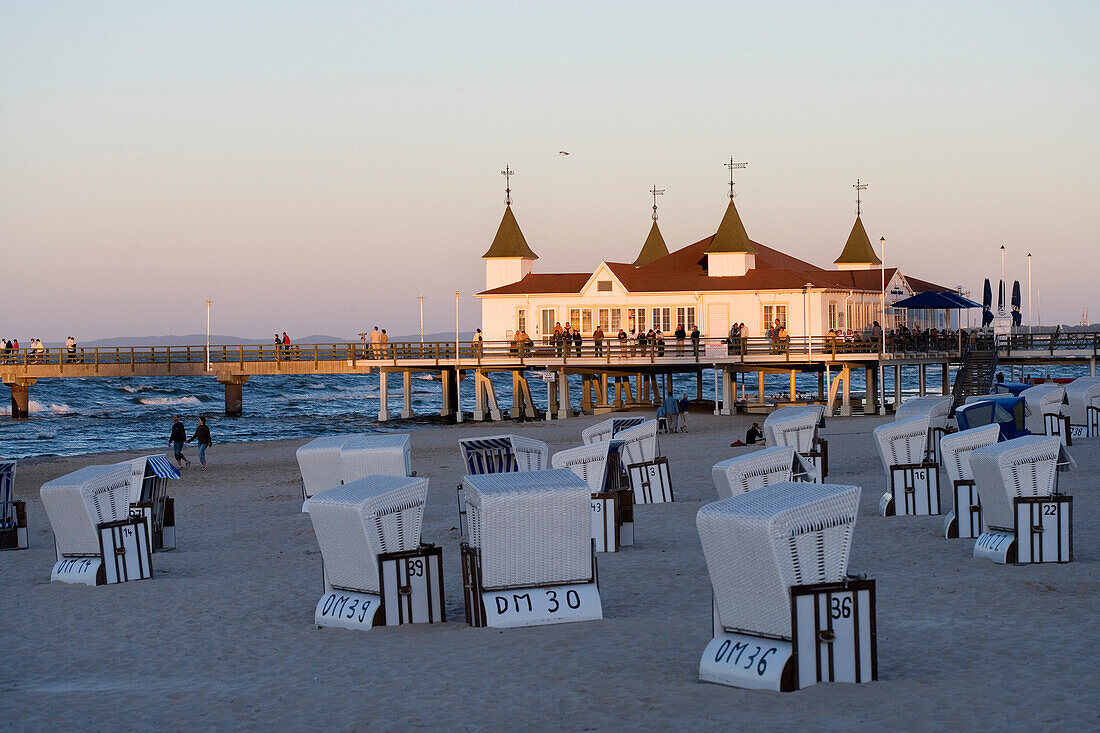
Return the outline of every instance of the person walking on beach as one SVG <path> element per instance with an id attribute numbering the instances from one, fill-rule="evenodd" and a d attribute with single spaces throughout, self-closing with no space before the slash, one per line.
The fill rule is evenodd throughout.
<path id="1" fill-rule="evenodd" d="M 191 438 L 187 442 L 196 441 L 198 448 L 200 463 L 200 470 L 206 470 L 207 466 L 205 456 L 205 452 L 212 444 L 211 434 L 208 426 L 207 426 L 205 417 L 198 417 L 199 423 Z"/>
<path id="2" fill-rule="evenodd" d="M 169 444 L 173 447 L 175 460 L 178 468 L 182 468 L 185 462 L 189 467 L 191 463 L 184 455 L 183 450 L 184 445 L 187 440 L 185 427 L 179 415 L 174 415 L 174 419 L 169 440 Z"/>

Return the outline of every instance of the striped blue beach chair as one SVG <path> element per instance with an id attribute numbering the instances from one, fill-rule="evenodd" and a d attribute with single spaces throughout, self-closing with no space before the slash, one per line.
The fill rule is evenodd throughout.
<path id="1" fill-rule="evenodd" d="M 17 526 L 16 512 L 14 501 L 14 483 L 17 465 L 15 461 L 0 461 L 0 531 L 7 531 L 13 529 Z"/>
<path id="2" fill-rule="evenodd" d="M 480 475 L 545 470 L 548 466 L 549 451 L 546 442 L 514 435 L 501 435 L 464 439 L 458 441 L 466 475 Z M 467 530 L 466 519 L 466 509 L 463 485 L 459 484 L 457 491 L 460 522 L 460 531 L 464 536 Z"/>

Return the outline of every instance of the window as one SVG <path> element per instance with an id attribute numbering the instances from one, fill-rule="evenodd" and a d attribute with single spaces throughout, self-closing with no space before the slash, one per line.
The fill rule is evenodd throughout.
<path id="1" fill-rule="evenodd" d="M 774 321 L 778 319 L 781 326 L 785 328 L 788 326 L 787 319 L 787 305 L 763 305 L 763 321 L 764 327 L 763 329 L 765 333 L 774 326 Z"/>
<path id="2" fill-rule="evenodd" d="M 526 331 L 526 309 L 517 309 L 517 331 Z"/>
<path id="3" fill-rule="evenodd" d="M 571 326 L 571 328 L 579 328 L 580 322 L 580 308 L 571 308 L 569 311 L 569 323 Z"/>
<path id="4" fill-rule="evenodd" d="M 621 309 L 617 308 L 612 308 L 610 314 L 611 316 L 610 325 L 613 332 L 617 333 L 622 327 Z"/>
<path id="5" fill-rule="evenodd" d="M 597 292 L 612 292 L 612 282 L 609 280 L 601 280 L 597 282 Z"/>
<path id="6" fill-rule="evenodd" d="M 653 329 L 658 329 L 664 332 L 671 330 L 671 317 L 672 309 L 669 307 L 653 308 Z"/>
<path id="7" fill-rule="evenodd" d="M 829 329 L 834 330 L 838 328 L 838 310 L 836 302 L 830 302 L 828 305 L 828 311 Z"/>
<path id="8" fill-rule="evenodd" d="M 695 307 L 691 306 L 692 307 L 677 307 L 677 328 L 684 328 L 686 331 L 692 329 L 695 325 Z"/>
<path id="9" fill-rule="evenodd" d="M 598 319 L 599 327 L 606 333 L 610 330 L 610 310 L 607 308 L 600 308 L 598 311 Z"/>
<path id="10" fill-rule="evenodd" d="M 581 329 L 583 333 L 590 333 L 593 331 L 592 308 L 581 309 Z"/>
<path id="11" fill-rule="evenodd" d="M 855 322 L 853 318 L 853 308 L 852 304 L 847 304 L 846 308 L 847 314 L 847 328 L 855 328 Z"/>
<path id="12" fill-rule="evenodd" d="M 627 326 L 630 331 L 646 331 L 646 308 L 627 308 L 628 318 L 628 322 Z"/>

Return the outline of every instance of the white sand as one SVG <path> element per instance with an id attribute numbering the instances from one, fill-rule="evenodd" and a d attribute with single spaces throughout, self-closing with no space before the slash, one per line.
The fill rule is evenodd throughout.
<path id="1" fill-rule="evenodd" d="M 77 468 L 139 454 L 21 461 L 16 494 L 28 501 L 31 550 L 0 553 L 0 720 L 16 729 L 104 729 L 242 727 L 251 729 L 546 728 L 622 729 L 841 728 L 912 729 L 1097 728 L 1100 632 L 1097 621 L 1098 443 L 1082 441 L 1072 449 L 1080 470 L 1062 475 L 1062 488 L 1074 496 L 1074 564 L 1003 567 L 971 557 L 972 541 L 942 539 L 942 517 L 879 518 L 876 508 L 885 480 L 869 434 L 880 418 L 832 419 L 826 431 L 831 449 L 830 481 L 864 487 L 850 567 L 877 580 L 879 682 L 860 686 L 835 684 L 784 694 L 734 689 L 698 681 L 698 661 L 710 634 L 710 591 L 693 517 L 701 504 L 715 499 L 711 464 L 734 453 L 728 446 L 753 420 L 692 413 L 690 434 L 662 437 L 662 448 L 671 460 L 677 503 L 636 508 L 637 545 L 598 558 L 604 621 L 498 631 L 464 625 L 455 490 L 460 478 L 458 437 L 516 431 L 549 441 L 553 451 L 579 443 L 579 431 L 599 417 L 545 423 L 466 426 L 412 431 L 414 469 L 431 480 L 423 537 L 443 546 L 448 624 L 355 631 L 316 628 L 313 607 L 322 593 L 320 556 L 308 516 L 302 514 L 294 441 L 214 446 L 205 474 L 192 467 L 171 489 L 176 499 L 179 550 L 154 555 L 154 580 L 95 588 L 49 583 L 53 538 L 37 492 L 43 482 Z"/>

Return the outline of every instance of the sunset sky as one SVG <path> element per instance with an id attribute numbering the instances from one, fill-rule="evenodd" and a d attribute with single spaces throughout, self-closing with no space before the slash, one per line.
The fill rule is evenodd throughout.
<path id="1" fill-rule="evenodd" d="M 739 175 L 737 204 L 751 238 L 826 267 L 839 254 L 854 219 L 854 180 L 865 180 L 864 221 L 871 239 L 888 238 L 887 264 L 946 285 L 962 284 L 980 300 L 982 278 L 999 276 L 999 247 L 1006 245 L 1007 275 L 1027 288 L 1025 255 L 1031 251 L 1044 324 L 1079 322 L 1083 305 L 1100 322 L 1096 214 L 1100 193 L 1100 2 L 1034 2 L 400 3 L 314 2 L 0 2 L 0 337 L 59 339 L 202 332 L 205 298 L 213 298 L 214 332 L 259 338 L 277 331 L 350 337 L 378 323 L 397 336 L 418 330 L 417 294 L 424 294 L 427 332 L 454 328 L 454 290 L 460 290 L 462 329 L 477 325 L 486 251 L 503 211 L 505 163 L 513 167 L 513 210 L 538 260 L 535 271 L 590 271 L 600 260 L 631 261 L 650 227 L 650 186 L 664 187 L 659 223 L 671 249 L 713 234 L 725 207 L 729 156 L 750 163 Z"/>

